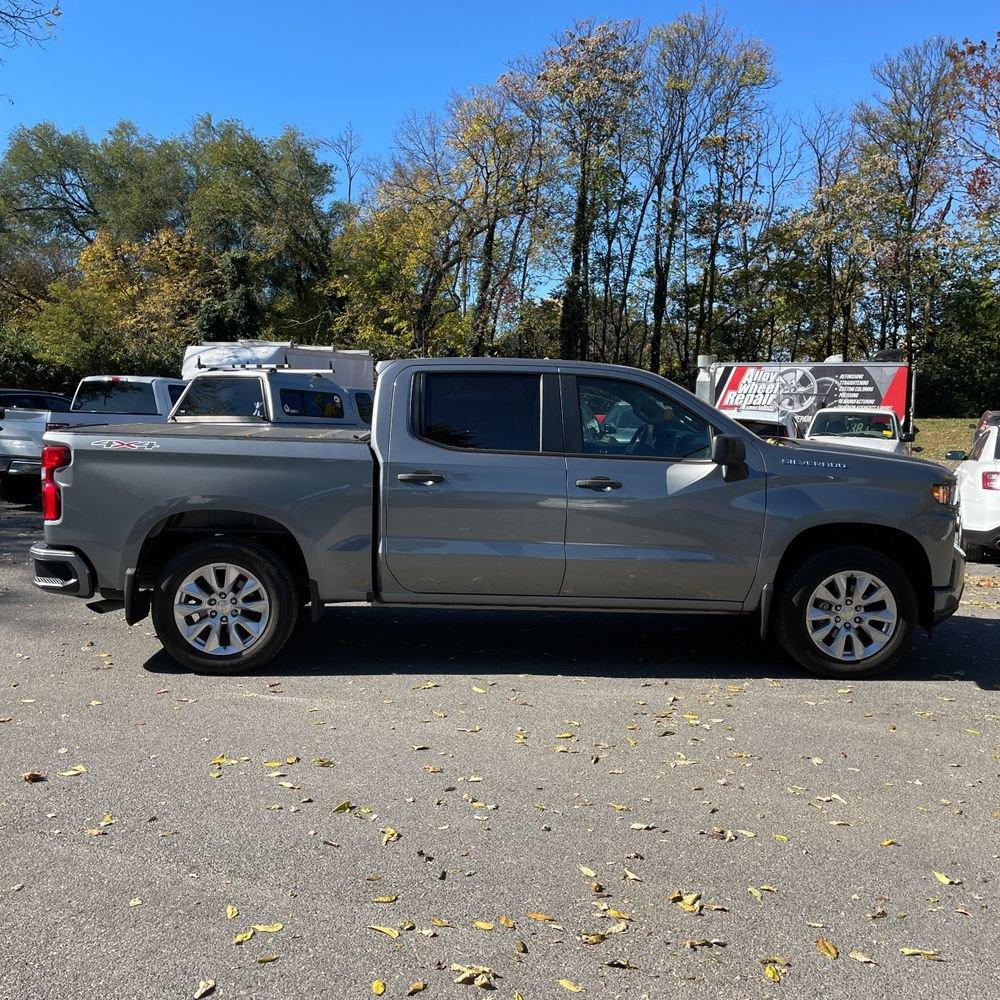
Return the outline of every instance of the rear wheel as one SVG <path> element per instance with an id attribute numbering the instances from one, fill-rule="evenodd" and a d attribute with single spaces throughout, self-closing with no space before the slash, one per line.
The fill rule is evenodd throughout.
<path id="1" fill-rule="evenodd" d="M 890 669 L 906 653 L 916 624 L 918 603 L 912 585 L 900 566 L 883 554 L 863 546 L 845 546 L 814 554 L 793 571 L 776 596 L 776 633 L 784 649 L 803 667 L 822 676 L 851 677 L 874 675 Z"/>
<path id="2" fill-rule="evenodd" d="M 152 599 L 152 617 L 157 636 L 171 656 L 195 672 L 209 674 L 237 674 L 264 664 L 280 651 L 294 627 L 299 603 L 295 585 L 285 564 L 266 548 L 252 542 L 211 541 L 194 543 L 177 554 L 162 570 Z"/>

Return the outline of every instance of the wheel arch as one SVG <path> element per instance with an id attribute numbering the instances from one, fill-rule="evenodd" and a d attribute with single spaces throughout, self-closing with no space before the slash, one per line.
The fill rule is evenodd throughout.
<path id="1" fill-rule="evenodd" d="M 933 613 L 933 593 L 930 560 L 917 538 L 898 528 L 872 523 L 847 522 L 818 525 L 805 529 L 791 541 L 784 551 L 774 577 L 775 587 L 779 591 L 794 566 L 809 556 L 817 552 L 848 545 L 862 545 L 877 551 L 898 564 L 913 584 L 918 610 L 918 623 L 926 628 L 930 626 Z"/>
<path id="2" fill-rule="evenodd" d="M 238 510 L 219 509 L 177 512 L 163 517 L 145 536 L 136 559 L 135 584 L 138 589 L 147 590 L 154 585 L 157 573 L 179 549 L 199 540 L 251 540 L 265 547 L 284 562 L 304 600 L 308 600 L 311 592 L 310 574 L 302 548 L 295 536 L 284 524 L 265 516 Z"/>

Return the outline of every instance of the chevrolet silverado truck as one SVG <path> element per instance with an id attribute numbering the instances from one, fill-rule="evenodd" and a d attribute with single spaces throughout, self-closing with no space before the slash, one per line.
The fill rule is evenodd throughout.
<path id="1" fill-rule="evenodd" d="M 822 675 L 859 676 L 887 669 L 905 654 L 916 626 L 930 628 L 957 610 L 964 579 L 964 555 L 956 545 L 955 479 L 931 462 L 799 441 L 765 441 L 666 379 L 636 369 L 578 362 L 483 359 L 393 361 L 380 369 L 371 432 L 317 426 L 196 422 L 48 432 L 41 474 L 45 540 L 31 547 L 36 587 L 89 600 L 97 612 L 123 608 L 129 625 L 151 614 L 158 639 L 174 658 L 195 671 L 224 675 L 256 668 L 280 652 L 305 606 L 316 620 L 327 605 L 363 602 L 379 605 L 691 613 L 756 616 L 762 637 L 772 633 L 799 664 Z"/>

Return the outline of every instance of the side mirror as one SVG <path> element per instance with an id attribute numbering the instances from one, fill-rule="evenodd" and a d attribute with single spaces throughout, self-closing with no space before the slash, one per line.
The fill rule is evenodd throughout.
<path id="1" fill-rule="evenodd" d="M 723 467 L 724 473 L 724 481 L 729 482 L 744 479 L 749 476 L 749 469 L 746 462 L 746 447 L 743 439 L 735 435 L 717 434 L 712 438 L 711 461 Z"/>
<path id="2" fill-rule="evenodd" d="M 922 453 L 924 450 L 923 446 L 916 446 L 911 449 L 912 453 L 916 454 L 918 453 Z"/>
<path id="3" fill-rule="evenodd" d="M 915 432 L 905 432 L 900 435 L 901 442 L 906 443 L 912 443 L 916 438 Z"/>
<path id="4" fill-rule="evenodd" d="M 961 450 L 950 450 L 946 452 L 944 457 L 948 460 L 953 461 L 963 461 L 967 459 L 967 453 Z"/>

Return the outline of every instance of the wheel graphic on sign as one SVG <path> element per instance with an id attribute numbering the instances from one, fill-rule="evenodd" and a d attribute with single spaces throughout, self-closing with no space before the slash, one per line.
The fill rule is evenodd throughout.
<path id="1" fill-rule="evenodd" d="M 780 411 L 795 414 L 805 413 L 816 402 L 818 391 L 817 381 L 807 367 L 788 367 L 780 370 L 777 377 L 775 397 L 775 404 Z"/>

